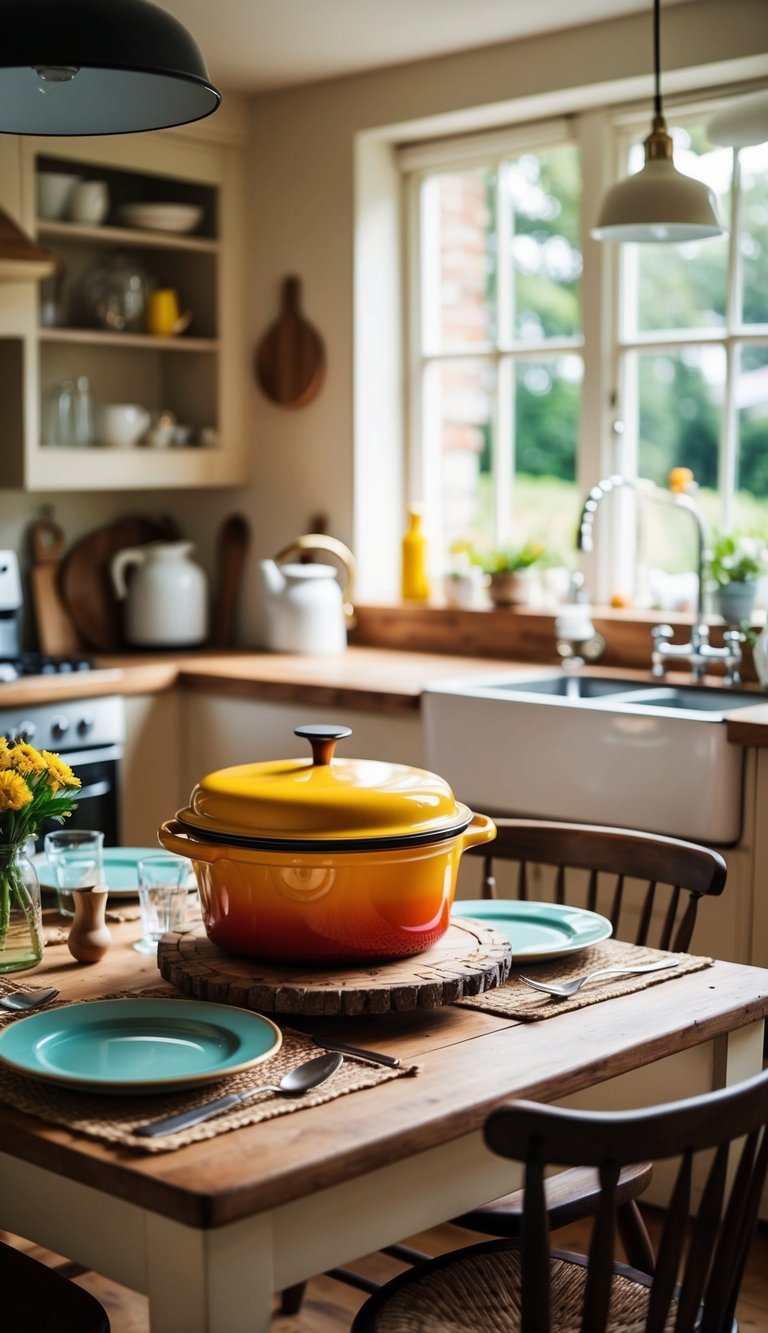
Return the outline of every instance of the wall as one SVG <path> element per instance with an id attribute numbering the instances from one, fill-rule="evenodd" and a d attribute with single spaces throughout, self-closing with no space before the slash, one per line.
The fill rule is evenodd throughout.
<path id="1" fill-rule="evenodd" d="M 249 375 L 253 347 L 276 315 L 280 279 L 292 272 L 303 279 L 305 313 L 325 339 L 328 367 L 325 387 L 312 405 L 299 411 L 284 411 L 268 403 L 251 381 L 248 424 L 252 439 L 252 479 L 243 492 L 175 493 L 167 497 L 103 496 L 86 499 L 0 494 L 0 545 L 20 546 L 24 528 L 45 499 L 53 499 L 69 540 L 106 517 L 132 509 L 172 511 L 197 543 L 204 562 L 211 568 L 216 523 L 235 507 L 249 514 L 254 528 L 242 617 L 242 640 L 253 643 L 259 632 L 256 561 L 307 529 L 312 514 L 327 512 L 332 532 L 350 544 L 355 543 L 354 497 L 363 493 L 355 452 L 355 428 L 360 452 L 373 452 L 391 503 L 400 500 L 400 375 L 397 347 L 397 272 L 388 270 L 372 307 L 362 286 L 355 290 L 355 161 L 364 149 L 390 154 L 390 143 L 456 131 L 460 119 L 480 127 L 651 94 L 650 16 L 644 12 L 623 19 L 254 98 L 250 110 L 247 284 L 250 301 L 249 345 L 243 349 L 243 373 Z M 665 11 L 663 38 L 665 88 L 701 86 L 768 73 L 768 8 L 762 0 L 697 0 Z M 355 319 L 386 326 L 391 336 L 386 382 L 380 375 L 356 406 L 353 389 Z M 375 182 L 368 195 L 368 222 L 392 203 L 384 195 L 376 201 Z M 396 219 L 386 218 L 394 251 Z M 374 509 L 379 482 L 366 501 Z"/>

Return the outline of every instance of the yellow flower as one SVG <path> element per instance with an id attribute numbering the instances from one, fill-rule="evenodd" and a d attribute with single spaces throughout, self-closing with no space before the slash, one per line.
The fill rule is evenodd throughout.
<path id="1" fill-rule="evenodd" d="M 8 749 L 12 768 L 22 775 L 33 775 L 44 773 L 46 769 L 46 763 L 39 751 L 32 746 L 25 742 L 19 742 Z"/>
<path id="2" fill-rule="evenodd" d="M 32 793 L 24 780 L 19 774 L 9 770 L 2 770 L 0 774 L 0 813 L 10 810 L 15 811 L 19 810 L 25 805 L 32 801 Z"/>
<path id="3" fill-rule="evenodd" d="M 0 771 L 9 769 L 12 765 L 11 752 L 7 740 L 4 736 L 0 736 Z"/>
<path id="4" fill-rule="evenodd" d="M 61 788 L 68 788 L 75 789 L 81 787 L 80 779 L 76 777 L 72 770 L 57 754 L 44 750 L 41 756 L 47 769 L 48 779 L 53 793 L 57 792 Z"/>

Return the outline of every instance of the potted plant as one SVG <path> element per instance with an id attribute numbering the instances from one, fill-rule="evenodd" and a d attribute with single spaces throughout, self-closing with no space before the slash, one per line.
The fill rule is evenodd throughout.
<path id="1" fill-rule="evenodd" d="M 546 552 L 543 543 L 534 540 L 530 540 L 519 547 L 495 548 L 480 554 L 478 562 L 487 578 L 489 595 L 495 606 L 504 606 L 527 604 L 530 599 L 530 571 L 544 560 Z"/>
<path id="2" fill-rule="evenodd" d="M 764 535 L 754 532 L 719 533 L 706 557 L 706 568 L 711 584 L 714 588 L 717 610 L 728 624 L 738 624 L 751 618 L 758 581 L 768 570 L 768 547 Z"/>

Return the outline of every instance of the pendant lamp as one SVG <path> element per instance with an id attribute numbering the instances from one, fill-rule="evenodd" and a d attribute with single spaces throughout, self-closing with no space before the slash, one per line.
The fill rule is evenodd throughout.
<path id="1" fill-rule="evenodd" d="M 220 94 L 210 81 L 202 55 L 192 37 L 176 19 L 148 0 L 0 0 L 0 132 L 49 136 L 114 134 L 158 129 L 190 122 L 211 114 L 220 103 Z"/>
<path id="2" fill-rule="evenodd" d="M 721 235 L 724 231 L 718 217 L 714 193 L 706 185 L 679 172 L 674 165 L 672 140 L 663 115 L 660 87 L 660 0 L 654 0 L 654 62 L 655 80 L 654 113 L 651 133 L 645 141 L 645 164 L 640 171 L 613 186 L 605 196 L 596 226 L 590 233 L 595 240 L 619 242 L 667 242 L 676 243 Z"/>
<path id="3" fill-rule="evenodd" d="M 761 91 L 738 99 L 715 115 L 707 126 L 707 134 L 711 142 L 719 145 L 739 148 L 753 146 L 768 142 L 768 91 Z"/>

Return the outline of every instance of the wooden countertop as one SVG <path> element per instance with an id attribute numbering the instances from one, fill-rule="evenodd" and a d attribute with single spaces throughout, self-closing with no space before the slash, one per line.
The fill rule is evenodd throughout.
<path id="1" fill-rule="evenodd" d="M 212 654 L 204 652 L 127 654 L 96 658 L 96 670 L 70 675 L 34 677 L 0 685 L 0 707 L 23 710 L 25 706 L 115 693 L 125 695 L 153 693 L 175 688 L 281 702 L 298 702 L 325 707 L 351 708 L 384 713 L 417 714 L 422 691 L 429 681 L 460 677 L 489 678 L 539 670 L 529 662 L 500 661 L 487 658 L 371 647 L 350 646 L 343 654 L 327 657 L 240 651 Z M 749 685 L 740 688 L 756 695 L 754 707 L 738 709 L 726 722 L 729 741 L 743 745 L 768 746 L 768 699 L 759 686 Z M 651 683 L 648 671 L 592 667 L 588 674 Z M 686 672 L 669 674 L 668 683 L 689 685 Z M 702 687 L 724 687 L 720 678 L 708 677 Z M 558 669 L 550 662 L 539 668 L 546 672 Z"/>

